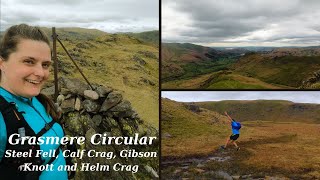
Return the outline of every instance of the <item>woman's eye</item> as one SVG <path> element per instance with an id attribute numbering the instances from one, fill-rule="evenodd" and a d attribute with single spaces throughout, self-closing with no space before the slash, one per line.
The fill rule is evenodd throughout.
<path id="1" fill-rule="evenodd" d="M 24 63 L 29 64 L 33 64 L 35 63 L 31 60 L 25 60 Z"/>
<path id="2" fill-rule="evenodd" d="M 43 66 L 42 64 L 43 68 L 48 69 L 50 66 L 50 64 L 43 64 Z"/>

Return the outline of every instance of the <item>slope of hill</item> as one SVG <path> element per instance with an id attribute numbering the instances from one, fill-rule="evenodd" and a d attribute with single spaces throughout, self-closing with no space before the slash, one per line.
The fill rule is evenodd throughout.
<path id="1" fill-rule="evenodd" d="M 129 100 L 132 104 L 133 109 L 136 110 L 143 120 L 158 128 L 159 119 L 158 117 L 159 111 L 158 97 L 159 69 L 159 59 L 158 61 L 159 48 L 155 45 L 142 41 L 132 36 L 125 34 L 113 34 L 107 33 L 97 30 L 77 28 L 57 28 L 56 32 L 71 55 L 88 79 L 90 83 L 96 83 L 111 87 L 122 92 L 124 98 Z M 57 57 L 59 61 L 59 77 L 64 76 L 71 78 L 77 78 L 82 79 L 81 75 L 63 50 L 59 43 L 57 43 Z M 43 28 L 50 37 L 51 35 L 51 28 Z M 49 84 L 53 82 L 53 71 L 50 81 Z"/>
<path id="2" fill-rule="evenodd" d="M 162 156 L 161 167 L 162 178 L 169 179 L 257 179 L 320 179 L 319 168 L 320 163 L 317 157 L 319 144 L 317 140 L 320 124 L 319 114 L 320 104 L 303 104 L 280 100 L 232 101 L 185 103 L 177 102 L 166 99 L 162 99 L 162 104 L 161 129 L 162 133 L 161 156 Z M 226 137 L 230 135 L 231 131 L 229 123 L 224 124 L 223 118 L 227 118 L 219 113 L 226 110 L 235 119 L 241 121 L 242 127 L 240 131 L 240 137 L 236 142 L 240 147 L 239 152 L 231 143 L 225 150 L 219 147 L 225 143 Z M 211 117 L 217 117 L 216 124 L 206 118 Z M 201 116 L 201 112 L 206 112 L 207 115 Z"/>
<path id="3" fill-rule="evenodd" d="M 282 85 L 274 84 L 267 83 L 255 78 L 249 77 L 234 73 L 231 71 L 219 71 L 213 73 L 202 75 L 189 79 L 176 80 L 162 83 L 162 88 L 167 89 L 174 89 L 178 87 L 182 89 L 274 89 L 291 88 Z"/>
<path id="4" fill-rule="evenodd" d="M 234 72 L 250 77 L 256 78 L 268 83 L 272 83 L 279 84 L 292 87 L 297 88 L 301 86 L 302 82 L 312 75 L 316 71 L 320 69 L 320 56 L 300 56 L 282 55 L 270 53 L 266 54 L 253 53 L 242 57 L 235 63 L 230 67 Z"/>
<path id="5" fill-rule="evenodd" d="M 173 136 L 187 135 L 188 136 L 194 133 L 202 132 L 203 128 L 206 129 L 208 125 L 218 123 L 223 123 L 227 122 L 226 117 L 222 116 L 218 113 L 214 112 L 214 111 L 201 108 L 193 103 L 182 103 L 170 100 L 171 99 L 162 98 L 161 101 L 162 105 L 161 118 L 162 116 L 161 123 L 163 126 L 164 131 L 163 135 L 167 133 L 171 134 Z M 183 126 L 185 129 L 177 129 L 178 126 Z"/>
<path id="6" fill-rule="evenodd" d="M 212 72 L 225 69 L 227 65 L 233 61 L 237 57 L 239 57 L 245 53 L 246 51 L 238 49 L 227 50 L 225 51 L 218 50 L 211 48 L 193 44 L 187 43 L 179 44 L 181 43 L 162 43 L 161 55 L 162 59 L 162 71 L 161 78 L 162 82 L 168 82 L 173 80 L 188 79 L 201 75 Z"/>
<path id="7" fill-rule="evenodd" d="M 80 40 L 87 40 L 91 39 L 91 40 L 104 35 L 108 34 L 108 33 L 95 29 L 89 29 L 73 27 L 67 27 L 65 28 L 56 28 L 56 32 L 61 40 L 67 39 Z M 47 35 L 51 35 L 52 33 L 52 28 L 41 27 L 41 28 Z"/>
<path id="8" fill-rule="evenodd" d="M 206 84 L 206 87 L 190 87 L 194 89 L 200 88 L 217 89 L 270 89 L 283 88 L 287 89 L 300 88 L 309 88 L 318 87 L 320 79 L 318 75 L 314 75 L 320 68 L 320 47 L 303 47 L 295 48 L 291 47 L 281 48 L 262 48 L 262 51 L 250 52 L 247 47 L 241 48 L 211 48 L 190 44 L 164 43 L 162 46 L 162 69 L 161 80 L 164 88 L 185 88 L 180 84 L 188 84 L 188 81 L 197 81 L 196 84 Z M 201 82 L 199 77 L 213 73 L 218 73 L 220 78 L 212 79 L 211 84 L 206 80 Z M 247 83 L 243 81 L 245 77 L 250 78 L 252 82 L 261 82 L 266 85 L 251 83 Z M 232 72 L 233 77 L 225 76 L 222 72 L 226 70 Z"/>
<path id="9" fill-rule="evenodd" d="M 227 128 L 223 128 L 220 126 L 226 126 L 227 118 L 223 116 L 218 113 L 201 108 L 191 103 L 182 103 L 163 98 L 161 100 L 162 107 L 161 114 L 162 145 L 162 157 L 175 156 L 183 155 L 184 156 L 192 154 L 196 151 L 201 154 L 209 151 L 208 146 L 207 148 L 199 149 L 205 145 L 217 143 L 216 139 L 217 133 L 222 139 L 226 133 L 227 135 Z M 212 141 L 208 142 L 201 138 L 196 138 L 204 136 Z"/>
<path id="10" fill-rule="evenodd" d="M 227 111 L 240 121 L 260 121 L 271 120 L 275 122 L 300 122 L 307 122 L 320 123 L 320 104 L 314 104 L 294 103 L 289 101 L 277 100 L 262 100 L 244 101 L 228 100 L 230 101 L 208 102 L 204 102 L 194 103 L 203 108 L 216 111 L 220 113 Z"/>
<path id="11" fill-rule="evenodd" d="M 129 33 L 127 34 L 141 40 L 142 41 L 150 43 L 156 45 L 158 48 L 159 44 L 159 31 L 157 30 L 153 30 L 155 31 L 149 31 L 138 33 Z"/>
<path id="12" fill-rule="evenodd" d="M 159 51 L 157 47 L 141 41 L 135 38 L 125 34 L 105 34 L 92 39 L 85 40 L 74 38 L 69 38 L 68 34 L 62 34 L 64 33 L 58 35 L 66 37 L 64 44 L 89 80 L 90 81 L 112 87 L 121 91 L 132 104 L 134 109 L 137 110 L 144 120 L 150 122 L 153 126 L 158 127 L 158 94 L 159 70 L 158 53 Z M 59 45 L 58 46 L 58 58 L 60 61 L 60 76 L 62 75 L 81 78 L 80 74 L 79 74 L 72 63 Z"/>

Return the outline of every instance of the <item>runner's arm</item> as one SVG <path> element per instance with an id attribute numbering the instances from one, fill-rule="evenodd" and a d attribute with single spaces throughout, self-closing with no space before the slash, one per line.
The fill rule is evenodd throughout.
<path id="1" fill-rule="evenodd" d="M 227 116 L 229 121 L 232 122 L 233 120 L 225 110 L 225 115 Z"/>

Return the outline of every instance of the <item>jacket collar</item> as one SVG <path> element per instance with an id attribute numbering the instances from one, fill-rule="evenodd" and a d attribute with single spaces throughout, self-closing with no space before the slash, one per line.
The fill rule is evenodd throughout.
<path id="1" fill-rule="evenodd" d="M 32 104 L 32 100 L 36 97 L 32 97 L 31 99 L 21 96 L 18 96 L 13 94 L 2 87 L 0 85 L 0 95 L 2 96 L 9 101 L 21 101 L 27 103 Z"/>

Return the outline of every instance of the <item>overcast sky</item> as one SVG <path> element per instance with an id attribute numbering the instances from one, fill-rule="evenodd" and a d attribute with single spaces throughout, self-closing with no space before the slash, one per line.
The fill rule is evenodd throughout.
<path id="1" fill-rule="evenodd" d="M 320 92 L 314 91 L 162 91 L 162 96 L 179 102 L 193 102 L 210 101 L 233 100 L 256 100 L 260 99 L 271 100 L 288 100 L 293 102 L 304 103 L 313 103 L 320 104 Z"/>
<path id="2" fill-rule="evenodd" d="M 162 0 L 162 37 L 164 42 L 188 42 L 208 46 L 302 46 L 320 45 L 320 0 L 196 0 Z"/>
<path id="3" fill-rule="evenodd" d="M 26 23 L 30 25 L 33 25 L 49 27 L 72 27 L 93 28 L 113 33 L 114 32 L 139 32 L 159 29 L 159 0 L 0 0 L 1 4 L 1 25 L 0 30 L 2 31 L 15 24 Z"/>

